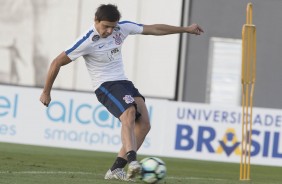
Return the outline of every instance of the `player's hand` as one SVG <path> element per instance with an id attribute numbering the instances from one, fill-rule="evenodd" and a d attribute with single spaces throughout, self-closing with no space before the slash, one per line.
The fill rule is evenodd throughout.
<path id="1" fill-rule="evenodd" d="M 188 26 L 188 32 L 191 34 L 202 35 L 200 34 L 204 32 L 202 28 L 197 24 L 190 24 L 192 25 Z"/>
<path id="2" fill-rule="evenodd" d="M 40 97 L 40 101 L 44 104 L 42 105 L 45 105 L 47 108 L 50 102 L 51 102 L 51 98 L 50 94 L 47 94 L 43 92 Z"/>

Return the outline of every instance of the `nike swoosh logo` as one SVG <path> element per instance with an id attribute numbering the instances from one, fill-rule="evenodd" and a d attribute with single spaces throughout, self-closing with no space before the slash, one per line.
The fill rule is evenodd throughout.
<path id="1" fill-rule="evenodd" d="M 103 48 L 105 45 L 101 45 L 100 47 L 99 45 L 99 49 Z"/>

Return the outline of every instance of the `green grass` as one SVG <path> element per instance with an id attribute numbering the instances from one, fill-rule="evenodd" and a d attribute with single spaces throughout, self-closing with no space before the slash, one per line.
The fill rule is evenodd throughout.
<path id="1" fill-rule="evenodd" d="M 110 153 L 87 151 L 46 147 L 1 143 L 0 144 L 0 183 L 3 184 L 107 184 L 111 183 L 115 184 L 124 183 L 119 181 L 108 181 L 103 179 L 105 173 L 115 158 L 116 154 Z M 243 184 L 247 183 L 258 184 L 281 184 L 282 178 L 282 167 L 251 166 L 251 181 L 239 181 L 239 164 L 221 163 L 215 162 L 199 161 L 184 159 L 162 158 L 166 163 L 168 171 L 167 176 L 164 181 L 159 182 L 165 184 L 239 184 Z M 145 158 L 141 154 L 138 159 Z M 138 180 L 136 183 L 143 183 Z"/>

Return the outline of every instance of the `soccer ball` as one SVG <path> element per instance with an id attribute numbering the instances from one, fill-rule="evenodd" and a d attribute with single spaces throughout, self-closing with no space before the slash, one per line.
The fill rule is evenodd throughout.
<path id="1" fill-rule="evenodd" d="M 143 182 L 151 184 L 156 183 L 164 178 L 166 174 L 166 168 L 165 164 L 160 158 L 154 157 L 148 157 L 146 158 L 145 158 L 140 161 L 141 167 L 141 176 L 140 178 Z"/>

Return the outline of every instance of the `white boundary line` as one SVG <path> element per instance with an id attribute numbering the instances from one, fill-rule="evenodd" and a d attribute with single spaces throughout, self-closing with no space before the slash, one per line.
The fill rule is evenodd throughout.
<path id="1" fill-rule="evenodd" d="M 0 174 L 73 174 L 88 175 L 94 174 L 95 173 L 87 172 L 79 172 L 63 171 L 0 171 Z"/>
<path id="2" fill-rule="evenodd" d="M 211 178 L 207 178 L 193 177 L 172 177 L 166 176 L 168 177 L 164 177 L 167 179 L 172 180 L 178 179 L 183 180 L 198 180 L 213 181 L 230 181 L 225 179 Z"/>
<path id="3" fill-rule="evenodd" d="M 0 171 L 0 175 L 3 174 L 41 174 L 52 175 L 69 174 L 87 175 L 91 175 L 102 176 L 101 174 L 96 174 L 93 172 L 81 172 L 63 171 Z M 223 179 L 213 178 L 209 178 L 191 177 L 172 177 L 166 176 L 165 179 L 170 180 L 180 179 L 181 180 L 197 180 L 214 181 L 227 181 L 229 180 Z"/>

